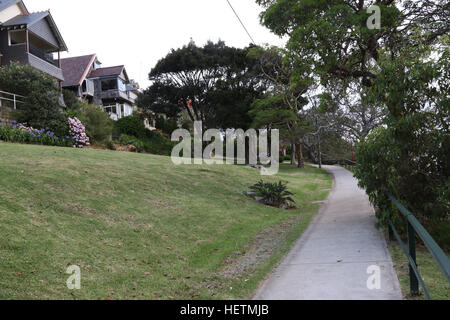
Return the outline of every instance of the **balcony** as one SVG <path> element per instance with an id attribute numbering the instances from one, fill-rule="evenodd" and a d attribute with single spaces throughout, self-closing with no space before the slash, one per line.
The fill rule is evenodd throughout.
<path id="1" fill-rule="evenodd" d="M 111 90 L 102 91 L 100 94 L 100 98 L 103 100 L 114 100 L 118 99 L 128 101 L 126 102 L 134 103 L 134 100 L 130 98 L 127 92 L 121 91 L 117 89 L 109 89 Z"/>
<path id="2" fill-rule="evenodd" d="M 58 67 L 53 64 L 34 55 L 30 53 L 28 53 L 28 63 L 35 68 L 44 72 L 62 81 L 64 80 L 63 71 Z"/>
<path id="3" fill-rule="evenodd" d="M 30 44 L 29 47 L 29 53 L 53 65 L 54 66 L 59 67 L 58 61 L 53 59 L 53 54 L 49 53 L 47 53 Z"/>

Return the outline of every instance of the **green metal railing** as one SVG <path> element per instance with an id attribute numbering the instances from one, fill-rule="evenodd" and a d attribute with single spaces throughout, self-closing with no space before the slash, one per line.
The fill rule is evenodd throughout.
<path id="1" fill-rule="evenodd" d="M 387 189 L 385 191 L 388 197 L 405 218 L 407 225 L 407 235 L 408 247 L 403 241 L 395 227 L 391 219 L 389 219 L 389 235 L 390 241 L 394 235 L 402 250 L 406 256 L 409 262 L 410 294 L 413 296 L 420 295 L 419 286 L 422 287 L 425 296 L 428 300 L 432 299 L 428 289 L 420 273 L 416 258 L 416 236 L 419 236 L 429 251 L 437 262 L 448 282 L 450 283 L 450 261 L 448 257 L 422 225 L 416 218 L 413 213 L 406 209 Z M 361 167 L 358 163 L 347 159 L 348 162 L 352 163 L 356 166 Z"/>
<path id="2" fill-rule="evenodd" d="M 393 234 L 399 243 L 401 248 L 407 257 L 409 262 L 410 293 L 413 297 L 419 295 L 419 283 L 422 288 L 427 299 L 431 301 L 431 296 L 427 287 L 419 271 L 416 259 L 416 235 L 420 237 L 429 251 L 437 262 L 440 268 L 443 272 L 448 282 L 450 282 L 450 261 L 448 257 L 431 236 L 410 211 L 405 208 L 388 190 L 386 193 L 392 202 L 404 216 L 407 222 L 407 229 L 408 247 L 405 245 L 391 220 L 389 222 L 390 235 Z"/>

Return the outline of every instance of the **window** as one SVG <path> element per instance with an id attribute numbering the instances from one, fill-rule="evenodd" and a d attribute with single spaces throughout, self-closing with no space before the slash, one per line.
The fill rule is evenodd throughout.
<path id="1" fill-rule="evenodd" d="M 10 46 L 15 45 L 25 44 L 26 42 L 26 32 L 22 30 L 18 31 L 9 31 L 9 44 Z"/>
<path id="2" fill-rule="evenodd" d="M 103 80 L 101 81 L 102 91 L 115 90 L 119 89 L 118 88 L 118 83 L 117 79 L 106 79 L 108 80 Z"/>
<path id="3" fill-rule="evenodd" d="M 104 111 L 109 114 L 117 114 L 117 107 L 115 106 L 106 106 L 108 107 L 104 107 Z"/>
<path id="4" fill-rule="evenodd" d="M 121 79 L 119 77 L 118 81 L 119 85 L 119 89 L 120 91 L 125 92 L 126 90 L 126 86 L 125 82 Z"/>

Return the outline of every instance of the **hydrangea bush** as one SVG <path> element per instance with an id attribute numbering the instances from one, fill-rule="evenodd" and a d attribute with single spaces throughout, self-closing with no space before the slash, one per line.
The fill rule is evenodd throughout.
<path id="1" fill-rule="evenodd" d="M 78 118 L 74 117 L 75 118 L 70 118 L 68 119 L 69 127 L 69 132 L 74 142 L 73 148 L 82 148 L 85 146 L 89 146 L 90 144 L 90 140 L 86 133 L 86 128 Z"/>

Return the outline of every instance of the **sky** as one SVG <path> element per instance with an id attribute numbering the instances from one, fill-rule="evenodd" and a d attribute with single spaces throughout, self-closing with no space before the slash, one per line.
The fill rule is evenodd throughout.
<path id="1" fill-rule="evenodd" d="M 210 40 L 214 41 L 223 40 L 230 46 L 243 48 L 249 45 L 251 41 L 234 14 L 226 0 L 75 0 L 23 0 L 30 12 L 40 11 L 49 9 L 69 49 L 62 57 L 69 57 L 96 53 L 103 67 L 125 65 L 130 78 L 139 82 L 141 88 L 149 87 L 148 74 L 158 61 L 174 49 L 181 47 L 189 42 L 191 38 L 200 46 Z M 262 10 L 253 0 L 229 0 L 233 6 L 257 44 L 268 44 L 281 46 L 286 42 L 259 24 L 259 15 Z"/>

